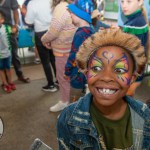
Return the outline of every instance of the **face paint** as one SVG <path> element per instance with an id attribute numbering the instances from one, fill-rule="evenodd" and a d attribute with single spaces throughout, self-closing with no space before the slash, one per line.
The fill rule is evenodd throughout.
<path id="1" fill-rule="evenodd" d="M 131 80 L 129 77 L 128 70 L 129 72 L 129 64 L 127 55 L 124 53 L 123 52 L 123 56 L 119 59 L 117 61 L 114 66 L 115 72 L 117 73 L 117 77 L 121 80 L 127 84 L 125 85 L 129 85 Z"/>
<path id="2" fill-rule="evenodd" d="M 91 57 L 90 62 L 89 60 L 89 65 L 88 69 L 89 71 L 87 75 L 87 79 L 90 80 L 91 78 L 96 76 L 98 72 L 102 70 L 103 66 L 103 63 L 101 59 L 96 56 L 96 53 L 94 53 Z"/>
<path id="3" fill-rule="evenodd" d="M 124 101 L 123 97 L 125 96 L 130 86 L 129 85 L 131 79 L 133 79 L 133 60 L 131 56 L 129 55 L 127 51 L 120 47 L 116 46 L 108 46 L 104 47 L 100 47 L 94 54 L 90 56 L 88 64 L 88 73 L 87 71 L 88 79 L 88 87 L 90 91 L 93 96 L 93 100 L 95 104 L 105 108 L 106 106 L 110 106 L 114 105 L 118 106 L 118 105 L 122 99 L 124 103 Z"/>
<path id="4" fill-rule="evenodd" d="M 110 60 L 114 58 L 114 55 L 111 53 L 107 51 L 104 51 L 102 54 L 104 58 L 108 61 L 108 65 L 110 62 Z"/>

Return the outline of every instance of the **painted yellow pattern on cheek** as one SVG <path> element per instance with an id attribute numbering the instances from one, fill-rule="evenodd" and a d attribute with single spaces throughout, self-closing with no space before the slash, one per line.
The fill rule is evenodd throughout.
<path id="1" fill-rule="evenodd" d="M 101 60 L 95 57 L 88 63 L 90 63 L 89 66 L 88 71 L 89 69 L 88 73 L 87 78 L 89 80 L 97 75 L 101 70 L 103 65 L 102 64 Z"/>
<path id="2" fill-rule="evenodd" d="M 129 85 L 131 81 L 129 74 L 129 68 L 128 57 L 124 54 L 122 58 L 119 60 L 117 62 L 115 66 L 116 71 L 117 70 L 119 70 L 124 71 L 119 73 L 118 72 L 117 76 L 119 79 L 127 85 Z"/>

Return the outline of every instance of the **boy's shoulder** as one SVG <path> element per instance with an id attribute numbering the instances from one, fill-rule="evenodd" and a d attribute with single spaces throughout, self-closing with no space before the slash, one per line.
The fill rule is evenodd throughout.
<path id="1" fill-rule="evenodd" d="M 144 16 L 140 15 L 141 16 L 136 17 L 128 22 L 127 24 L 128 24 L 135 27 L 141 27 L 146 25 L 147 24 L 145 19 Z"/>
<path id="2" fill-rule="evenodd" d="M 85 26 L 83 27 L 79 27 L 76 32 L 75 35 L 77 36 L 81 36 L 90 35 L 94 33 L 94 31 L 92 27 L 90 26 L 91 27 Z"/>
<path id="3" fill-rule="evenodd" d="M 79 100 L 73 103 L 72 103 L 61 112 L 60 117 L 61 119 L 62 117 L 62 120 L 66 118 L 68 121 L 71 116 L 75 116 L 77 114 L 81 112 L 88 112 L 89 110 L 89 109 L 91 102 L 91 97 L 92 95 L 90 93 L 80 98 L 79 99 Z"/>
<path id="4" fill-rule="evenodd" d="M 140 100 L 137 100 L 132 98 L 128 96 L 125 97 L 125 98 L 131 109 L 135 112 L 145 120 L 149 120 L 150 122 L 150 110 L 148 106 Z"/>

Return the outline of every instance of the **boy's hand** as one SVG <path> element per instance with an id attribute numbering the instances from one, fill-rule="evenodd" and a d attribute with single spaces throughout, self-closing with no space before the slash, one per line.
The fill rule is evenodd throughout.
<path id="1" fill-rule="evenodd" d="M 70 81 L 70 77 L 64 74 L 64 79 L 68 81 Z"/>
<path id="2" fill-rule="evenodd" d="M 48 49 L 53 49 L 51 47 L 51 43 L 49 42 L 47 43 L 43 43 L 44 46 Z"/>
<path id="3" fill-rule="evenodd" d="M 15 34 L 18 32 L 18 26 L 17 25 L 13 25 L 12 28 L 12 33 Z"/>

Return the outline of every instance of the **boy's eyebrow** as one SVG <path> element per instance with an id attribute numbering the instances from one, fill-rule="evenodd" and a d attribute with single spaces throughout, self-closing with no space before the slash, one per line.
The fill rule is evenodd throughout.
<path id="1" fill-rule="evenodd" d="M 114 66 L 118 63 L 122 61 L 126 60 L 126 61 L 129 66 L 128 59 L 128 58 L 124 52 L 123 55 L 123 56 L 117 60 L 116 59 L 113 61 L 116 61 L 114 65 L 112 66 Z"/>
<path id="2" fill-rule="evenodd" d="M 91 56 L 90 62 L 89 60 L 89 64 L 93 59 L 97 61 L 98 61 L 98 62 L 103 64 L 103 63 L 102 59 L 104 58 L 99 58 L 95 53 L 92 58 Z"/>

